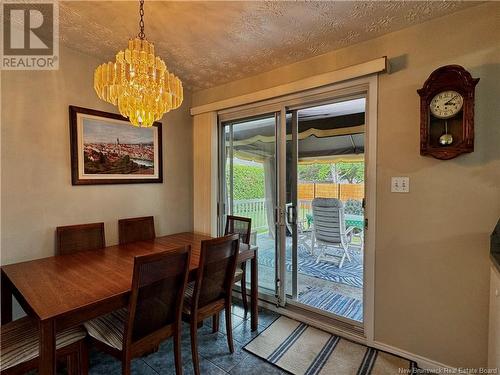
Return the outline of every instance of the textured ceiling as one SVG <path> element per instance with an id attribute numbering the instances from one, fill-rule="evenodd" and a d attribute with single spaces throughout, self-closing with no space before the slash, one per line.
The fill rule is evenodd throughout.
<path id="1" fill-rule="evenodd" d="M 262 72 L 369 39 L 477 4 L 473 2 L 439 1 L 379 1 L 283 2 L 275 1 L 195 2 L 145 1 L 145 27 L 146 38 L 155 43 L 157 53 L 167 62 L 168 68 L 182 79 L 186 87 L 193 89 L 207 88 Z M 126 47 L 127 40 L 138 34 L 138 2 L 94 1 L 67 1 L 60 3 L 60 37 L 62 43 L 74 49 L 99 57 L 105 62 L 113 59 L 117 51 Z"/>

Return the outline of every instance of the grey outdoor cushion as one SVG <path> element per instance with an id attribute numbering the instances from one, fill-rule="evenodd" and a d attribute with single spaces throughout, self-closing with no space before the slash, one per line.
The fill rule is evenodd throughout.
<path id="1" fill-rule="evenodd" d="M 312 202 L 312 206 L 315 238 L 320 241 L 334 244 L 338 244 L 342 242 L 342 236 L 345 232 L 344 213 L 344 208 L 343 204 L 340 200 L 333 198 L 315 198 Z"/>

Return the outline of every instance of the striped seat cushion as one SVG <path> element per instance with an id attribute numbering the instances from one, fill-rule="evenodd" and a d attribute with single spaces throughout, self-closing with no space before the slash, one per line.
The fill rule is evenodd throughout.
<path id="1" fill-rule="evenodd" d="M 184 313 L 190 313 L 190 308 L 192 304 L 192 299 L 194 291 L 194 288 L 195 282 L 191 282 L 186 285 L 184 297 L 183 310 Z"/>
<path id="2" fill-rule="evenodd" d="M 187 314 L 191 313 L 190 312 L 190 309 L 192 305 L 192 298 L 193 298 L 195 282 L 194 281 L 189 283 L 186 286 L 184 297 L 183 312 Z M 234 281 L 235 283 L 241 280 L 242 279 L 243 271 L 240 267 L 237 267 L 235 273 Z"/>
<path id="3" fill-rule="evenodd" d="M 243 269 L 242 269 L 239 267 L 237 267 L 235 272 L 234 281 L 235 283 L 241 281 L 243 274 Z"/>
<path id="4" fill-rule="evenodd" d="M 125 322 L 128 316 L 128 309 L 124 308 L 88 321 L 84 323 L 84 325 L 89 335 L 93 338 L 118 350 L 122 350 Z"/>
<path id="5" fill-rule="evenodd" d="M 28 317 L 24 317 L 1 326 L 0 337 L 1 348 L 0 353 L 0 372 L 22 363 L 27 362 L 39 356 L 39 333 L 38 326 L 35 321 Z M 68 329 L 56 334 L 56 349 L 60 349 L 85 338 L 86 333 L 82 326 Z"/>

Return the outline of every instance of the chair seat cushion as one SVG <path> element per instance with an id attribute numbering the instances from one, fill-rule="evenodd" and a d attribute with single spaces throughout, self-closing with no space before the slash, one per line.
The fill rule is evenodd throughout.
<path id="1" fill-rule="evenodd" d="M 39 356 L 39 333 L 38 326 L 34 320 L 28 317 L 24 317 L 1 326 L 0 339 L 1 346 L 0 353 L 0 372 L 22 363 L 27 362 Z M 86 332 L 80 325 L 57 333 L 56 338 L 56 349 L 60 349 L 86 338 Z"/>
<path id="2" fill-rule="evenodd" d="M 243 273 L 243 269 L 242 269 L 239 267 L 237 267 L 235 272 L 234 281 L 235 283 L 238 282 L 242 280 Z"/>
<path id="3" fill-rule="evenodd" d="M 183 311 L 186 314 L 190 314 L 190 309 L 192 305 L 192 298 L 193 298 L 195 282 L 194 281 L 187 284 L 186 287 L 184 296 Z M 241 281 L 243 274 L 243 269 L 239 267 L 237 267 L 235 271 L 234 281 L 235 283 Z"/>
<path id="4" fill-rule="evenodd" d="M 121 351 L 122 350 L 125 322 L 128 315 L 128 310 L 124 308 L 88 321 L 84 323 L 84 325 L 89 335 L 93 338 L 111 347 Z"/>
<path id="5" fill-rule="evenodd" d="M 190 313 L 190 309 L 192 305 L 192 301 L 194 290 L 194 288 L 195 282 L 191 282 L 186 285 L 184 297 L 183 310 L 184 313 L 188 314 Z"/>

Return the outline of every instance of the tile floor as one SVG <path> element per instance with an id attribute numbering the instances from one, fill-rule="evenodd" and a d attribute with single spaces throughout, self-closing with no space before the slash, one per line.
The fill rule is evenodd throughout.
<path id="1" fill-rule="evenodd" d="M 229 353 L 225 332 L 225 319 L 221 319 L 219 333 L 211 334 L 211 320 L 207 320 L 202 328 L 198 332 L 200 363 L 200 370 L 203 375 L 235 374 L 242 375 L 280 375 L 286 373 L 242 349 L 249 341 L 279 317 L 277 313 L 264 309 L 260 309 L 259 318 L 259 329 L 255 332 L 251 332 L 250 325 L 250 313 L 245 317 L 244 311 L 239 301 L 235 300 L 232 313 L 233 325 L 233 334 L 235 350 L 234 355 Z M 144 375 L 175 374 L 172 339 L 168 339 L 160 347 L 158 352 L 133 360 L 132 365 L 132 373 Z M 90 375 L 108 375 L 121 374 L 121 363 L 109 355 L 90 349 Z M 191 357 L 189 327 L 184 323 L 182 335 L 182 347 L 183 373 L 187 375 L 194 373 Z"/>

